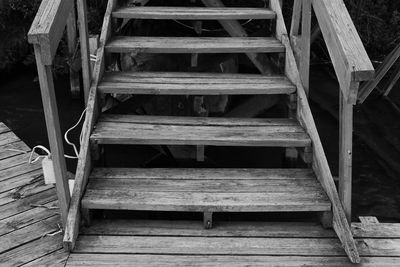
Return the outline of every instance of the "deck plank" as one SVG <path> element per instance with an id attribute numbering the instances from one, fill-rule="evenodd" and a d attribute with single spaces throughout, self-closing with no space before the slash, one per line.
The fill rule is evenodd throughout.
<path id="1" fill-rule="evenodd" d="M 113 266 L 120 267 L 124 266 L 129 267 L 134 263 L 138 266 L 155 267 L 197 266 L 218 267 L 226 266 L 237 267 L 247 267 L 251 266 L 258 267 L 281 266 L 302 267 L 306 266 L 317 267 L 323 266 L 330 267 L 354 267 L 354 264 L 350 263 L 347 257 L 309 257 L 287 256 L 196 256 L 157 255 L 136 255 L 114 254 L 71 254 L 66 265 L 67 267 L 78 266 Z M 358 267 L 374 267 L 378 266 L 387 267 L 395 267 L 399 266 L 399 259 L 387 257 L 363 257 Z"/>
<path id="2" fill-rule="evenodd" d="M 77 241 L 74 253 L 102 253 L 159 254 L 200 255 L 235 255 L 292 256 L 347 256 L 341 244 L 337 238 L 332 239 L 328 238 L 253 238 L 248 237 L 242 238 L 217 237 L 213 238 L 205 237 L 175 237 L 165 236 L 161 237 L 143 236 L 139 237 L 133 236 L 80 236 Z M 363 239 L 357 241 L 357 246 L 361 256 L 400 257 L 400 240 L 396 239 Z"/>

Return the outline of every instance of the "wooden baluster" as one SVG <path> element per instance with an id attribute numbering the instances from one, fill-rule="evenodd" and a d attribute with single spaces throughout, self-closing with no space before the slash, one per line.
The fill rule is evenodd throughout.
<path id="1" fill-rule="evenodd" d="M 75 71 L 73 66 L 74 62 L 75 55 L 77 43 L 77 36 L 76 15 L 75 8 L 73 7 L 71 12 L 67 21 L 67 32 L 68 48 L 70 63 L 70 81 L 71 93 L 73 98 L 79 98 L 80 96 L 80 81 L 79 72 Z"/>
<path id="2" fill-rule="evenodd" d="M 302 0 L 302 19 L 301 42 L 301 53 L 299 65 L 300 76 L 302 81 L 303 86 L 308 97 L 309 94 L 309 86 L 310 64 L 310 50 L 311 42 L 310 44 L 311 32 L 312 6 L 311 0 Z"/>
<path id="3" fill-rule="evenodd" d="M 88 97 L 91 84 L 91 76 L 90 61 L 89 38 L 88 30 L 87 9 L 87 5 L 86 0 L 77 0 L 78 20 L 79 25 L 80 47 L 81 51 L 82 69 L 84 96 L 85 104 L 87 104 Z"/>
<path id="4" fill-rule="evenodd" d="M 343 206 L 347 220 L 348 220 L 349 224 L 351 223 L 351 216 L 352 194 L 352 162 L 353 120 L 353 104 L 348 102 L 343 95 L 343 91 L 340 92 L 339 127 L 339 192 L 339 196 Z M 358 86 L 358 84 L 354 84 L 351 86 Z"/>
<path id="5" fill-rule="evenodd" d="M 43 104 L 47 130 L 54 170 L 58 200 L 58 205 L 60 209 L 62 223 L 64 227 L 67 219 L 69 205 L 70 203 L 70 194 L 67 176 L 66 162 L 64 156 L 63 142 L 59 119 L 57 106 L 52 73 L 52 66 L 43 64 L 40 45 L 34 43 L 34 48 L 40 86 Z"/>

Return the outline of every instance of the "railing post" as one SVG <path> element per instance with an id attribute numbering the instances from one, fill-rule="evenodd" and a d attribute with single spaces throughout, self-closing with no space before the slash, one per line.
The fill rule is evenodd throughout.
<path id="1" fill-rule="evenodd" d="M 79 28 L 80 44 L 81 53 L 82 67 L 83 86 L 84 90 L 84 96 L 85 104 L 87 104 L 91 83 L 92 78 L 90 66 L 90 58 L 89 37 L 88 30 L 87 9 L 87 5 L 86 0 L 77 0 L 77 8 Z"/>
<path id="2" fill-rule="evenodd" d="M 312 8 L 312 4 L 311 0 L 302 0 L 302 20 L 301 43 L 301 52 L 299 68 L 301 80 L 304 88 L 307 95 L 309 94 L 309 87 L 310 65 L 310 49 L 311 45 L 310 41 L 311 35 L 311 30 Z"/>
<path id="3" fill-rule="evenodd" d="M 353 127 L 353 104 L 348 102 L 344 96 L 342 89 L 339 94 L 340 94 L 339 123 L 339 191 L 339 196 L 342 203 L 347 220 L 350 225 L 351 223 L 351 216 L 352 194 L 352 171 Z"/>
<path id="4" fill-rule="evenodd" d="M 74 63 L 70 60 L 73 60 L 75 55 L 77 43 L 77 34 L 76 17 L 75 6 L 73 6 L 72 10 L 68 18 L 67 23 L 67 33 L 68 47 L 70 62 L 70 81 L 71 93 L 73 98 L 79 98 L 80 94 L 80 85 L 79 72 L 75 71 L 73 67 L 71 65 Z"/>
<path id="5" fill-rule="evenodd" d="M 58 112 L 54 87 L 51 65 L 45 65 L 42 60 L 41 49 L 40 44 L 34 44 L 34 48 L 40 86 L 48 135 L 51 153 L 51 157 L 53 162 L 57 193 L 58 199 L 58 203 L 61 215 L 62 222 L 64 227 L 66 222 L 70 200 L 70 195 L 67 177 L 67 173 L 66 164 L 64 156 L 63 142 L 59 120 Z"/>

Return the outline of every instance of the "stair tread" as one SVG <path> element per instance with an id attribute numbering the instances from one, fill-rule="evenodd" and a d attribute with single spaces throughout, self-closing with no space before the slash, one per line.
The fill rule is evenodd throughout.
<path id="1" fill-rule="evenodd" d="M 125 169 L 125 178 L 109 175 L 114 172 L 112 168 L 106 172 L 96 171 L 90 177 L 86 192 L 82 202 L 83 207 L 91 209 L 118 209 L 172 211 L 196 211 L 200 212 L 209 211 L 261 212 L 286 211 L 330 211 L 331 205 L 321 186 L 314 175 L 305 170 L 301 178 L 283 178 L 289 174 L 287 170 L 282 171 L 282 175 L 279 175 L 280 170 L 257 169 L 253 180 L 253 170 L 241 169 L 226 172 L 231 176 L 223 179 L 214 179 L 213 173 L 223 173 L 226 170 L 212 169 L 169 169 L 179 178 L 175 179 L 173 174 L 168 178 L 145 176 L 137 178 L 141 169 Z M 299 171 L 294 169 L 294 176 L 299 177 Z M 153 169 L 152 172 L 163 171 L 163 169 Z M 122 169 L 115 169 L 116 174 Z M 264 179 L 260 179 L 260 175 L 264 175 Z M 133 175 L 129 177 L 131 170 Z"/>
<path id="2" fill-rule="evenodd" d="M 117 114 L 110 115 L 103 114 L 100 118 L 90 138 L 100 144 L 143 144 L 152 145 L 156 144 L 173 145 L 202 145 L 225 146 L 260 146 L 283 147 L 303 147 L 311 145 L 311 141 L 308 135 L 297 121 L 289 119 L 262 119 L 218 118 L 178 117 L 124 115 Z"/>
<path id="3" fill-rule="evenodd" d="M 144 53 L 277 53 L 284 52 L 285 48 L 280 41 L 273 37 L 139 37 L 117 36 L 111 38 L 110 42 L 105 47 L 107 52 L 116 53 L 128 53 L 134 51 Z"/>
<path id="4" fill-rule="evenodd" d="M 248 8 L 226 7 L 184 7 L 146 6 L 141 7 L 122 7 L 113 12 L 113 17 L 118 18 L 152 19 L 169 19 L 192 20 L 222 20 L 220 19 L 228 20 L 251 19 L 273 19 L 276 17 L 276 13 L 269 9 L 263 8 Z"/>
<path id="5" fill-rule="evenodd" d="M 284 76 L 267 76 L 252 74 L 235 74 L 201 73 L 167 72 L 107 72 L 98 87 L 101 92 L 106 93 L 152 94 L 171 95 L 182 94 L 189 95 L 216 95 L 223 94 L 227 95 L 252 94 L 290 94 L 296 92 L 296 87 Z"/>

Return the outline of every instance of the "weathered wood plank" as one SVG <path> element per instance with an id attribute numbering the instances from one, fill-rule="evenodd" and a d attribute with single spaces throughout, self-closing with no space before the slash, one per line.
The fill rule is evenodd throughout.
<path id="1" fill-rule="evenodd" d="M 0 146 L 6 145 L 14 142 L 19 141 L 19 139 L 13 132 L 9 131 L 7 132 L 3 132 L 5 133 L 0 134 Z"/>
<path id="2" fill-rule="evenodd" d="M 37 169 L 15 177 L 11 179 L 3 180 L 5 181 L 0 181 L 0 193 L 6 192 L 13 189 L 20 187 L 26 187 L 31 184 L 36 183 L 41 181 L 42 185 L 44 182 L 43 173 L 41 168 L 38 165 Z"/>
<path id="3" fill-rule="evenodd" d="M 24 160 L 17 165 L 13 167 L 1 170 L 0 171 L 0 181 L 2 181 L 27 173 L 38 169 L 41 168 L 41 163 L 39 162 L 37 162 L 33 164 L 29 164 Z"/>
<path id="4" fill-rule="evenodd" d="M 32 208 L 26 211 L 4 219 L 0 220 L 0 236 L 14 231 L 25 227 L 29 225 L 48 218 L 58 214 L 57 201 L 51 201 L 53 202 L 46 203 L 45 207 L 38 207 Z"/>
<path id="5" fill-rule="evenodd" d="M 168 19 L 183 20 L 233 20 L 256 19 L 275 19 L 275 13 L 269 9 L 263 8 L 233 8 L 227 7 L 223 8 L 219 7 L 187 7 L 147 6 L 143 7 L 122 7 L 113 12 L 112 16 L 116 18 L 137 19 L 143 19 L 164 20 Z"/>
<path id="6" fill-rule="evenodd" d="M 212 229 L 205 230 L 201 221 L 176 221 L 152 220 L 102 220 L 94 220 L 89 227 L 82 229 L 83 235 L 111 235 L 116 236 L 120 235 L 141 236 L 177 236 L 230 237 L 268 237 L 285 238 L 289 237 L 294 238 L 333 238 L 337 235 L 331 230 L 326 230 L 316 223 L 304 223 L 298 222 L 294 223 L 282 222 L 257 222 L 219 221 L 215 221 Z"/>
<path id="7" fill-rule="evenodd" d="M 277 53 L 284 52 L 284 48 L 281 43 L 274 38 L 266 37 L 220 37 L 216 38 L 208 37 L 128 37 L 120 36 L 118 37 L 113 37 L 110 42 L 106 45 L 106 51 L 113 53 L 129 53 L 134 51 L 144 53 Z"/>
<path id="8" fill-rule="evenodd" d="M 236 126 L 261 127 L 270 126 L 295 127 L 300 124 L 295 120 L 288 119 L 284 118 L 280 119 L 258 118 L 231 118 L 209 117 L 188 117 L 166 116 L 136 116 L 117 114 L 102 114 L 100 121 L 103 122 L 126 123 L 132 123 L 156 125 L 169 125 L 192 126 L 225 126 L 229 127 Z"/>
<path id="9" fill-rule="evenodd" d="M 20 266 L 27 263 L 59 250 L 62 248 L 62 235 L 56 235 L 54 236 L 47 236 L 28 243 L 8 251 L 4 253 L 0 256 L 0 265 L 9 266 Z"/>
<path id="10" fill-rule="evenodd" d="M 93 179 L 99 178 L 118 179 L 146 179 L 150 178 L 155 179 L 205 179 L 209 178 L 214 180 L 225 179 L 250 179 L 254 180 L 258 179 L 262 180 L 269 179 L 271 180 L 276 179 L 312 179 L 315 177 L 313 171 L 310 169 L 231 169 L 213 169 L 204 168 L 200 169 L 190 168 L 189 169 L 181 168 L 179 170 L 168 168 L 95 168 L 91 174 L 90 178 Z"/>
<path id="11" fill-rule="evenodd" d="M 11 131 L 4 123 L 0 122 L 0 134 L 7 133 L 5 132 L 9 132 Z"/>
<path id="12" fill-rule="evenodd" d="M 107 73 L 99 85 L 99 90 L 104 93 L 118 93 L 141 94 L 158 94 L 167 95 L 171 94 L 188 95 L 216 95 L 225 94 L 229 95 L 244 94 L 289 94 L 295 92 L 295 88 L 284 76 L 267 76 L 238 74 L 224 75 L 200 73 L 190 73 L 190 75 L 177 73 L 175 74 L 159 73 L 159 76 L 155 73 L 142 74 L 117 72 L 119 73 Z"/>
<path id="13" fill-rule="evenodd" d="M 43 266 L 54 267 L 64 267 L 66 263 L 69 256 L 69 253 L 63 249 L 61 249 L 46 255 L 42 256 L 42 257 L 23 265 L 25 267 L 32 266 L 40 266 L 45 267 Z"/>
<path id="14" fill-rule="evenodd" d="M 16 189 L 1 193 L 0 196 L 0 205 L 5 205 L 13 202 L 17 200 L 22 199 L 35 194 L 51 189 L 55 186 L 51 185 L 44 185 L 43 180 L 41 181 L 37 181 L 31 184 L 26 185 Z"/>
<path id="15" fill-rule="evenodd" d="M 73 7 L 73 1 L 53 0 L 43 0 L 36 15 L 28 34 L 28 41 L 33 44 L 38 45 L 41 52 L 41 59 L 44 65 L 51 65 L 56 52 L 69 16 Z"/>
<path id="16" fill-rule="evenodd" d="M 33 241 L 46 235 L 47 234 L 55 232 L 59 230 L 60 221 L 60 217 L 56 215 L 41 221 L 32 224 L 26 227 L 22 228 L 1 236 L 0 249 L 0 254 L 6 251 L 17 247 L 22 245 Z"/>
<path id="17" fill-rule="evenodd" d="M 28 197 L 16 200 L 15 201 L 5 205 L 0 206 L 0 219 L 4 219 L 26 211 L 32 209 L 32 205 L 40 205 L 48 203 L 53 201 L 57 199 L 56 193 L 54 189 L 49 189 L 42 192 L 29 196 Z"/>
<path id="18" fill-rule="evenodd" d="M 89 209 L 134 210 L 169 211 L 214 212 L 279 212 L 296 211 L 300 212 L 311 211 L 327 211 L 331 209 L 330 203 L 324 194 L 317 190 L 312 192 L 292 193 L 272 192 L 258 193 L 256 192 L 246 193 L 196 192 L 148 192 L 125 190 L 87 189 L 84 197 L 82 200 L 82 206 Z"/>
<path id="19" fill-rule="evenodd" d="M 0 161 L 0 170 L 4 171 L 8 169 L 10 169 L 17 166 L 22 165 L 26 168 L 28 168 L 30 164 L 28 162 L 30 155 L 31 154 L 22 154 L 18 155 L 1 160 Z M 0 178 L 0 180 L 4 180 L 2 179 Z"/>
<path id="20" fill-rule="evenodd" d="M 321 266 L 334 267 L 350 267 L 355 266 L 345 257 L 323 257 L 275 256 L 187 256 L 165 255 L 137 255 L 115 254 L 72 254 L 69 258 L 66 266 L 127 266 L 131 266 L 133 262 L 139 266 L 157 267 L 160 266 L 172 267 L 179 266 L 219 266 L 245 267 L 252 266 L 262 267 L 269 266 L 291 266 L 295 267 L 306 266 L 317 267 Z M 377 266 L 388 267 L 398 267 L 398 259 L 387 257 L 366 257 L 362 259 L 361 264 L 356 266 L 365 267 L 373 267 Z"/>
<path id="21" fill-rule="evenodd" d="M 180 145 L 205 145 L 240 146 L 266 146 L 301 147 L 310 145 L 308 137 L 300 126 L 275 126 L 273 122 L 271 126 L 263 125 L 259 127 L 255 126 L 192 126 L 173 124 L 152 124 L 151 117 L 146 117 L 149 124 L 131 123 L 109 122 L 100 121 L 97 125 L 91 137 L 91 139 L 101 144 L 157 144 Z M 208 120 L 212 123 L 213 118 L 202 118 L 202 120 Z M 160 123 L 161 119 L 156 120 Z M 185 119 L 190 121 L 190 118 Z M 223 120 L 222 118 L 217 120 Z"/>
<path id="22" fill-rule="evenodd" d="M 254 255 L 275 256 L 279 255 L 286 256 L 322 256 L 326 257 L 337 256 L 346 256 L 339 239 L 321 238 L 317 239 L 313 238 L 242 238 L 216 237 L 217 238 L 200 237 L 154 237 L 144 236 L 140 237 L 124 236 L 79 236 L 76 246 L 75 252 L 80 253 L 107 253 L 111 254 L 115 253 L 150 254 L 156 251 L 160 254 L 203 255 Z M 358 242 L 358 249 L 361 255 L 368 257 L 373 255 L 376 257 L 396 257 L 400 256 L 400 240 L 386 239 L 363 239 Z"/>
<path id="23" fill-rule="evenodd" d="M 17 141 L 1 146 L 0 147 L 0 160 L 1 160 L 18 155 L 22 154 L 27 153 L 31 150 L 23 141 Z"/>

